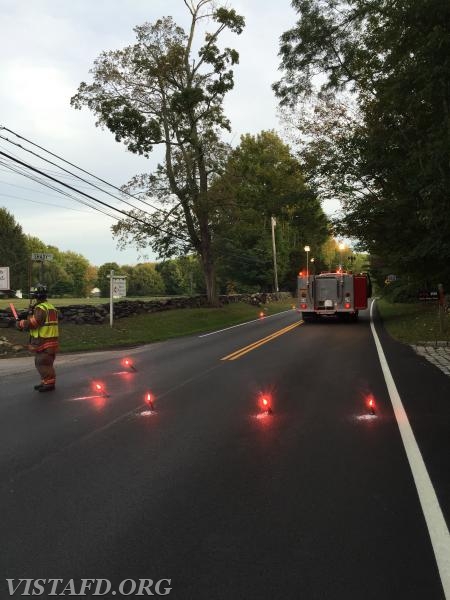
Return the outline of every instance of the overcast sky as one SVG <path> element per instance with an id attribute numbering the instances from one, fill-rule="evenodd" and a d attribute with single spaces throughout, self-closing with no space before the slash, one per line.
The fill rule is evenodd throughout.
<path id="1" fill-rule="evenodd" d="M 90 81 L 88 72 L 100 51 L 119 49 L 134 42 L 133 26 L 147 22 L 152 22 L 164 15 L 172 15 L 178 24 L 186 28 L 189 22 L 187 9 L 181 0 L 0 0 L 1 37 L 0 86 L 0 124 L 14 131 L 117 186 L 124 184 L 135 174 L 152 171 L 160 158 L 156 155 L 147 160 L 129 153 L 114 138 L 111 133 L 95 127 L 93 114 L 86 109 L 77 112 L 69 104 L 81 81 Z M 240 64 L 235 67 L 235 86 L 226 99 L 225 108 L 232 125 L 232 134 L 225 132 L 224 139 L 234 145 L 238 144 L 241 135 L 270 129 L 283 130 L 277 118 L 277 103 L 270 85 L 280 77 L 278 52 L 280 35 L 295 24 L 296 16 L 288 0 L 230 0 L 229 5 L 246 18 L 246 26 L 242 34 L 226 41 L 240 52 Z M 0 164 L 0 205 L 13 213 L 25 232 L 61 249 L 79 252 L 96 265 L 112 260 L 122 264 L 135 264 L 142 255 L 131 246 L 126 251 L 119 251 L 110 231 L 112 219 L 97 213 L 7 170 Z M 0 139 L 0 149 L 11 154 L 20 155 L 10 144 Z"/>

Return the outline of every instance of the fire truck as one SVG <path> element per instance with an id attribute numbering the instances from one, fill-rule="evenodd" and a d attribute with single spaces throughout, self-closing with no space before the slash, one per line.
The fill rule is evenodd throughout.
<path id="1" fill-rule="evenodd" d="M 320 317 L 328 317 L 335 316 L 342 320 L 357 321 L 359 310 L 367 308 L 368 299 L 371 295 L 371 284 L 369 275 L 365 273 L 355 274 L 351 272 L 345 272 L 340 269 L 336 272 L 326 272 L 316 275 L 307 275 L 301 272 L 298 277 L 298 305 L 297 310 L 302 313 L 302 319 L 306 322 L 316 320 Z"/>

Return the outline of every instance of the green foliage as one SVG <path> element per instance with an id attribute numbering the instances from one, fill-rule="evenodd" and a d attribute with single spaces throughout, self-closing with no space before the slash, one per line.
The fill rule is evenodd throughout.
<path id="1" fill-rule="evenodd" d="M 296 26 L 282 36 L 281 50 L 283 77 L 274 87 L 282 104 L 293 106 L 314 90 L 313 74 L 320 70 L 325 76 L 314 114 L 297 124 L 302 136 L 304 162 L 309 177 L 317 186 L 323 198 L 340 198 L 346 213 L 336 225 L 338 233 L 359 239 L 360 247 L 381 258 L 386 268 L 418 282 L 424 273 L 433 272 L 440 280 L 450 274 L 450 146 L 448 142 L 450 135 L 450 4 L 444 0 L 407 1 L 392 3 L 375 0 L 293 0 L 300 17 Z M 341 95 L 345 103 L 333 101 L 332 94 L 343 91 L 352 92 L 352 97 Z"/>
<path id="2" fill-rule="evenodd" d="M 255 136 L 248 135 L 242 136 L 240 145 L 231 153 L 223 175 L 215 182 L 213 192 L 220 207 L 216 226 L 215 251 L 219 261 L 222 286 L 224 292 L 231 284 L 236 291 L 259 290 L 272 290 L 274 282 L 271 217 L 276 217 L 276 241 L 278 274 L 281 287 L 294 289 L 298 270 L 296 249 L 308 244 L 317 250 L 327 236 L 327 220 L 315 195 L 305 186 L 299 162 L 291 155 L 289 148 L 274 132 L 263 132 Z"/>
<path id="3" fill-rule="evenodd" d="M 26 238 L 21 227 L 16 221 L 13 215 L 4 208 L 0 208 L 0 262 L 2 267 L 10 267 L 10 285 L 13 290 L 27 288 L 28 255 Z"/>
<path id="4" fill-rule="evenodd" d="M 160 296 L 166 293 L 165 287 L 163 279 L 156 269 L 155 264 L 151 263 L 143 263 L 131 268 L 123 267 L 122 270 L 128 274 L 127 283 L 127 295 L 134 296 Z"/>
<path id="5" fill-rule="evenodd" d="M 50 296 L 54 298 L 58 297 L 62 297 L 66 295 L 74 295 L 74 289 L 73 285 L 70 281 L 64 280 L 58 280 L 54 284 L 50 286 L 49 291 Z"/>
<path id="6" fill-rule="evenodd" d="M 87 283 L 87 275 L 89 267 L 89 261 L 80 254 L 71 251 L 62 252 L 62 261 L 65 270 L 71 280 L 73 292 L 75 296 L 86 296 L 89 292 Z"/>

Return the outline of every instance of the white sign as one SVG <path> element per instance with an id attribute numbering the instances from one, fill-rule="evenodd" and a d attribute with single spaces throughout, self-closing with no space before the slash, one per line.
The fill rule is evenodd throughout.
<path id="1" fill-rule="evenodd" d="M 126 295 L 126 279 L 125 277 L 121 277 L 115 276 L 112 280 L 112 293 L 113 297 L 125 297 Z"/>
<path id="2" fill-rule="evenodd" d="M 52 261 L 53 259 L 53 254 L 45 253 L 32 253 L 30 258 L 34 261 Z"/>
<path id="3" fill-rule="evenodd" d="M 10 276 L 9 267 L 0 267 L 0 290 L 10 290 Z"/>
<path id="4" fill-rule="evenodd" d="M 387 281 L 392 282 L 396 281 L 397 280 L 397 276 L 395 274 L 391 274 L 387 276 Z"/>

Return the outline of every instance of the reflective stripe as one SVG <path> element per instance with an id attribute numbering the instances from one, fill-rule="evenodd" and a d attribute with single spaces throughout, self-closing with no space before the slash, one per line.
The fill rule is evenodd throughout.
<path id="1" fill-rule="evenodd" d="M 41 352 L 45 350 L 48 350 L 53 349 L 55 353 L 59 350 L 59 343 L 57 339 L 55 339 L 51 340 L 45 341 L 40 344 L 29 344 L 28 349 L 32 352 Z"/>

